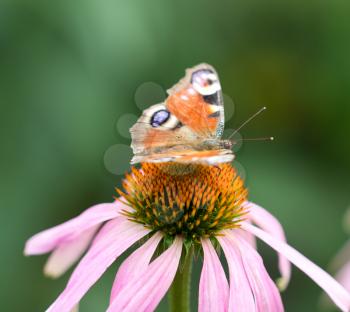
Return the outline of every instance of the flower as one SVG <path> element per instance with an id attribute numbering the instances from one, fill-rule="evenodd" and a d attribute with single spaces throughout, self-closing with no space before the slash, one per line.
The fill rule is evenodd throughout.
<path id="1" fill-rule="evenodd" d="M 342 311 L 350 311 L 350 294 L 330 276 L 286 243 L 283 229 L 277 220 L 263 208 L 247 201 L 247 191 L 241 179 L 229 164 L 217 166 L 165 164 L 142 164 L 141 169 L 133 168 L 124 181 L 119 200 L 112 203 L 94 206 L 70 221 L 35 235 L 26 243 L 25 254 L 32 255 L 52 252 L 45 267 L 46 274 L 57 277 L 66 271 L 87 250 L 71 276 L 65 289 L 47 311 L 54 312 L 64 312 L 73 309 L 89 289 L 121 254 L 137 242 L 142 244 L 122 264 L 117 273 L 112 289 L 108 311 L 153 311 L 170 287 L 185 256 L 191 250 L 203 254 L 203 265 L 200 279 L 198 311 L 265 311 L 278 312 L 284 310 L 278 289 L 266 270 L 261 257 L 255 249 L 255 237 L 259 238 L 278 252 L 281 277 L 278 283 L 281 288 L 287 287 L 290 277 L 290 261 L 312 278 L 329 295 Z M 226 258 L 229 269 L 229 282 L 220 261 L 217 251 L 220 245 Z"/>

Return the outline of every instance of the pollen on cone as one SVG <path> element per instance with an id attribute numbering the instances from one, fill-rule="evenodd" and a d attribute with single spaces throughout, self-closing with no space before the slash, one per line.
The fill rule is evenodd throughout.
<path id="1" fill-rule="evenodd" d="M 247 191 L 242 180 L 232 166 L 228 164 L 217 166 L 193 165 L 181 165 L 172 163 L 161 164 L 143 163 L 140 169 L 133 168 L 131 174 L 126 175 L 122 190 L 117 191 L 133 209 L 124 212 L 130 220 L 140 223 L 153 230 L 159 230 L 170 235 L 181 234 L 192 239 L 212 236 L 220 230 L 237 227 L 247 211 L 241 206 L 247 199 Z"/>

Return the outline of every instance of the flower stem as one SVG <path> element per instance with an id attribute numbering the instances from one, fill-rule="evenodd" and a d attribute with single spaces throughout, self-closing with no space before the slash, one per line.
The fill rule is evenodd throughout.
<path id="1" fill-rule="evenodd" d="M 168 295 L 170 311 L 175 312 L 181 311 L 182 312 L 190 312 L 190 299 L 191 277 L 193 257 L 193 248 L 191 248 L 187 254 L 184 260 L 183 266 L 180 268 L 178 270 Z"/>

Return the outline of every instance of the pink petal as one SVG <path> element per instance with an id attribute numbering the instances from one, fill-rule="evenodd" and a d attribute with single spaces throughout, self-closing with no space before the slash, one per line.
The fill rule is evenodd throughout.
<path id="1" fill-rule="evenodd" d="M 258 237 L 277 251 L 284 254 L 290 261 L 305 273 L 319 285 L 330 297 L 342 311 L 348 312 L 350 309 L 350 294 L 337 282 L 327 273 L 313 263 L 293 248 L 282 241 L 275 238 L 268 233 L 246 222 L 242 222 L 241 227 Z"/>
<path id="2" fill-rule="evenodd" d="M 108 222 L 100 231 L 86 255 L 82 259 L 73 273 L 65 289 L 47 311 L 54 312 L 63 312 L 70 311 L 81 299 L 89 289 L 101 276 L 105 271 L 117 258 L 122 253 L 137 241 L 149 233 L 149 230 L 138 224 L 132 222 L 123 217 L 120 217 L 116 219 Z"/>
<path id="3" fill-rule="evenodd" d="M 158 245 L 163 236 L 160 232 L 157 232 L 144 244 L 130 255 L 122 264 L 119 269 L 115 279 L 111 293 L 110 303 L 112 303 L 118 292 L 126 285 L 128 281 L 132 280 L 136 276 L 140 276 L 144 272 L 145 272 Z"/>
<path id="4" fill-rule="evenodd" d="M 245 272 L 240 254 L 237 252 L 237 248 L 232 247 L 232 241 L 228 238 L 224 236 L 216 236 L 225 254 L 229 268 L 230 280 L 230 293 L 229 300 L 228 311 L 249 312 L 255 311 L 255 305 L 253 295 Z"/>
<path id="5" fill-rule="evenodd" d="M 266 270 L 261 257 L 241 236 L 240 231 L 234 230 L 226 231 L 224 233 L 232 242 L 232 248 L 236 248 L 241 255 L 244 268 L 252 291 L 255 299 L 256 311 L 271 312 L 280 312 L 284 310 L 279 292 L 275 284 L 271 279 Z"/>
<path id="6" fill-rule="evenodd" d="M 49 257 L 44 268 L 44 274 L 52 278 L 58 278 L 68 270 L 83 254 L 85 252 L 99 227 L 98 225 L 87 230 L 78 237 L 71 241 L 64 243 L 56 248 Z"/>
<path id="7" fill-rule="evenodd" d="M 139 276 L 135 276 L 124 288 L 118 293 L 106 312 L 132 312 L 136 311 L 141 312 L 153 312 L 169 288 L 176 274 L 181 256 L 182 248 L 182 238 L 176 237 L 171 247 L 169 248 L 150 264 L 145 272 Z"/>
<path id="8" fill-rule="evenodd" d="M 24 251 L 25 255 L 32 255 L 43 254 L 51 251 L 61 244 L 73 240 L 86 230 L 101 223 L 119 216 L 119 211 L 125 207 L 125 205 L 118 201 L 114 202 L 115 203 L 101 204 L 92 207 L 86 210 L 78 216 L 62 224 L 41 232 L 35 235 L 27 241 Z"/>
<path id="9" fill-rule="evenodd" d="M 347 263 L 346 263 L 344 267 L 337 273 L 336 278 L 339 282 L 341 284 L 350 292 L 350 261 Z"/>
<path id="10" fill-rule="evenodd" d="M 241 237 L 243 237 L 247 243 L 255 249 L 257 249 L 256 239 L 255 236 L 250 233 L 246 231 L 241 231 L 237 229 L 237 230 L 241 232 L 240 233 Z M 250 222 L 250 220 L 247 220 L 247 222 Z"/>
<path id="11" fill-rule="evenodd" d="M 201 241 L 204 254 L 204 259 L 202 271 L 200 279 L 199 292 L 199 303 L 198 312 L 222 312 L 227 311 L 229 299 L 229 288 L 226 276 L 217 254 L 209 239 L 202 239 Z"/>
<path id="12" fill-rule="evenodd" d="M 247 204 L 249 208 L 249 214 L 250 220 L 263 230 L 280 240 L 286 243 L 286 239 L 284 231 L 281 225 L 277 219 L 265 209 L 253 203 L 249 202 Z M 286 257 L 282 254 L 278 252 L 279 260 L 279 269 L 281 274 L 281 278 L 276 282 L 281 290 L 285 290 L 287 287 L 290 280 L 291 274 L 291 264 Z"/>

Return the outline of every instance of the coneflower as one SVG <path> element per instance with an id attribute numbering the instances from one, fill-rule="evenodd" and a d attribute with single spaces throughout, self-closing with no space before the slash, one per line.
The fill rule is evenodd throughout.
<path id="1" fill-rule="evenodd" d="M 142 244 L 123 263 L 119 269 L 112 288 L 108 311 L 153 311 L 171 286 L 171 305 L 175 311 L 188 311 L 190 271 L 193 255 L 203 255 L 203 264 L 199 286 L 198 311 L 270 312 L 284 310 L 278 288 L 267 272 L 262 259 L 255 249 L 254 241 L 257 236 L 279 253 L 280 287 L 286 287 L 290 277 L 290 261 L 311 277 L 332 299 L 342 311 L 350 311 L 350 294 L 330 276 L 286 243 L 282 226 L 269 212 L 247 200 L 247 191 L 242 180 L 231 165 L 226 164 L 215 166 L 144 163 L 140 169 L 133 168 L 124 181 L 122 190 L 118 191 L 121 197 L 112 203 L 94 206 L 70 221 L 35 235 L 26 243 L 25 254 L 30 255 L 52 252 L 45 268 L 46 274 L 57 277 L 66 271 L 87 250 L 71 276 L 65 289 L 47 311 L 56 312 L 71 311 L 91 287 L 120 255 L 137 242 Z M 228 280 L 218 255 L 220 247 L 227 260 L 229 271 Z"/>

